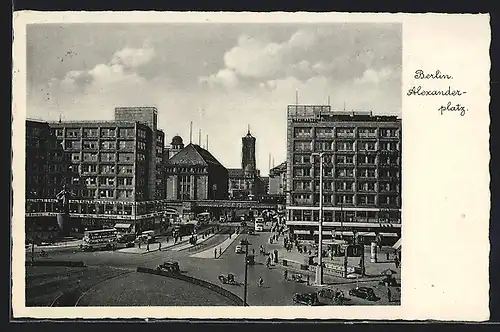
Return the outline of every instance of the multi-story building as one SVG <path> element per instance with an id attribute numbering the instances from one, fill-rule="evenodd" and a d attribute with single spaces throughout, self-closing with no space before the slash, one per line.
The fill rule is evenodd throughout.
<path id="1" fill-rule="evenodd" d="M 260 172 L 256 167 L 256 158 L 255 154 L 256 150 L 256 138 L 251 135 L 250 130 L 249 129 L 246 136 L 242 137 L 242 159 L 241 168 L 235 169 L 228 169 L 229 173 L 229 195 L 231 199 L 240 200 L 256 199 L 260 195 L 265 193 L 264 190 L 263 182 L 260 176 Z"/>
<path id="2" fill-rule="evenodd" d="M 269 173 L 269 195 L 285 195 L 286 185 L 286 174 L 287 166 L 285 161 L 279 165 L 271 169 Z"/>
<path id="3" fill-rule="evenodd" d="M 287 117 L 287 179 L 286 183 L 287 203 L 287 224 L 295 234 L 306 237 L 317 232 L 319 217 L 319 158 L 313 153 L 324 152 L 323 163 L 323 181 L 324 231 L 327 235 L 337 231 L 366 231 L 372 234 L 386 231 L 389 236 L 396 236 L 400 230 L 401 216 L 401 120 L 394 116 L 373 115 L 369 112 L 333 112 L 329 106 L 319 105 L 289 105 Z"/>
<path id="4" fill-rule="evenodd" d="M 228 191 L 228 171 L 210 152 L 196 144 L 189 144 L 184 148 L 173 156 L 166 162 L 165 171 L 166 177 L 167 199 L 170 201 L 187 201 L 210 200 L 218 200 L 227 199 Z"/>
<path id="5" fill-rule="evenodd" d="M 162 209 L 165 205 L 165 190 L 163 170 L 163 159 L 164 133 L 156 128 L 157 112 L 155 108 L 146 107 L 142 108 L 116 108 L 114 121 L 53 122 L 48 124 L 57 141 L 70 156 L 71 167 L 77 174 L 67 178 L 67 183 L 74 196 L 69 205 L 72 222 L 75 228 L 84 229 L 100 228 L 104 226 L 113 226 L 119 223 L 128 223 L 135 232 L 146 229 L 161 228 L 163 217 Z M 50 215 L 55 212 L 56 202 L 43 202 L 35 200 L 27 200 L 27 213 Z"/>
<path id="6" fill-rule="evenodd" d="M 48 217 L 42 214 L 36 214 L 38 211 L 33 204 L 45 207 L 46 205 L 52 211 L 57 212 L 58 207 L 55 198 L 58 193 L 63 189 L 63 185 L 74 175 L 70 167 L 68 155 L 63 149 L 55 136 L 50 129 L 48 123 L 36 120 L 26 120 L 26 167 L 25 196 L 29 201 L 26 206 L 26 211 L 35 214 L 26 216 L 26 223 L 27 237 L 30 238 L 33 236 L 44 239 L 50 236 L 55 236 L 58 232 L 58 227 L 56 219 Z"/>

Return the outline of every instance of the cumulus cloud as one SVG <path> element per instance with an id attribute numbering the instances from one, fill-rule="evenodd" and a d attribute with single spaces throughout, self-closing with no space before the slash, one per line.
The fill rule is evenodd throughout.
<path id="1" fill-rule="evenodd" d="M 215 74 L 208 76 L 199 78 L 200 83 L 206 84 L 209 86 L 222 86 L 228 88 L 233 88 L 237 86 L 239 82 L 238 78 L 236 74 L 233 70 L 229 69 L 222 69 Z"/>
<path id="2" fill-rule="evenodd" d="M 355 83 L 362 84 L 373 84 L 377 85 L 378 84 L 386 81 L 393 78 L 394 77 L 394 73 L 392 69 L 388 68 L 382 68 L 381 70 L 367 69 L 360 78 L 355 79 Z"/>
<path id="3" fill-rule="evenodd" d="M 125 48 L 114 53 L 113 57 L 108 64 L 101 63 L 88 70 L 70 70 L 59 83 L 52 82 L 52 87 L 57 86 L 65 92 L 72 92 L 77 91 L 86 92 L 98 89 L 105 92 L 109 89 L 116 89 L 120 87 L 133 86 L 139 86 L 145 83 L 145 79 L 140 76 L 134 70 L 151 62 L 157 53 L 147 42 L 143 48 Z"/>
<path id="4" fill-rule="evenodd" d="M 128 48 L 128 47 L 116 52 L 111 60 L 111 64 L 118 64 L 128 68 L 137 68 L 146 64 L 150 62 L 156 55 L 155 49 L 150 45 L 146 42 L 142 48 Z"/>

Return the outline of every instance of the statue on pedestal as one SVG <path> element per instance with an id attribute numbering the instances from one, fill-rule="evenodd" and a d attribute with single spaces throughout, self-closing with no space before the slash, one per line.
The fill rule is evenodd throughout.
<path id="1" fill-rule="evenodd" d="M 65 235 L 68 231 L 69 227 L 69 200 L 74 194 L 69 191 L 65 185 L 63 185 L 63 189 L 55 196 L 58 201 L 59 207 L 57 215 L 57 222 L 61 231 L 61 235 Z"/>

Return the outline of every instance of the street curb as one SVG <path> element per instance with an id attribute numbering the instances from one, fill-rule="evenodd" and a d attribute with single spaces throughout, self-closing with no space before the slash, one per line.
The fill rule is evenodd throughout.
<path id="1" fill-rule="evenodd" d="M 56 266 L 75 267 L 88 267 L 82 262 L 84 261 L 65 261 L 47 260 L 43 260 L 41 261 L 27 261 L 25 262 L 25 266 Z"/>
<path id="2" fill-rule="evenodd" d="M 215 292 L 227 298 L 232 301 L 236 304 L 240 306 L 244 304 L 243 300 L 239 296 L 219 286 L 207 281 L 200 279 L 195 278 L 184 274 L 176 273 L 172 273 L 165 271 L 159 271 L 154 269 L 139 267 L 137 269 L 137 273 L 143 273 L 152 274 L 184 281 L 206 288 Z"/>

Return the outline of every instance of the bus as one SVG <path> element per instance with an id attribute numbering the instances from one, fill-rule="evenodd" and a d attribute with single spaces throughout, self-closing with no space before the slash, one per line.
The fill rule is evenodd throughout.
<path id="1" fill-rule="evenodd" d="M 256 232 L 260 232 L 264 231 L 264 225 L 265 223 L 263 218 L 261 217 L 257 217 L 255 220 L 255 228 L 254 228 Z"/>
<path id="2" fill-rule="evenodd" d="M 208 224 L 210 221 L 211 217 L 209 212 L 198 213 L 196 220 L 201 224 Z"/>
<path id="3" fill-rule="evenodd" d="M 85 231 L 84 234 L 81 247 L 83 251 L 84 250 L 104 249 L 113 250 L 117 247 L 117 231 L 114 227 L 110 229 L 95 230 L 89 231 Z"/>

